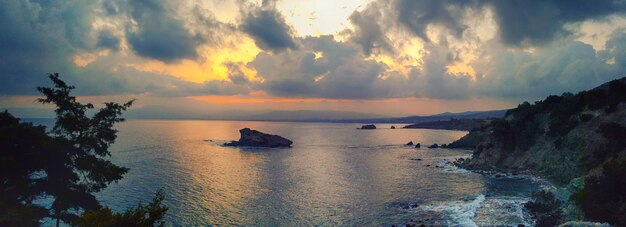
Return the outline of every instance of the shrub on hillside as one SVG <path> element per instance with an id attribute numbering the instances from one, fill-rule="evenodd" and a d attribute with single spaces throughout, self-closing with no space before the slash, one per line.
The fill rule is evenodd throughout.
<path id="1" fill-rule="evenodd" d="M 573 195 L 575 200 L 581 207 L 586 217 L 594 221 L 605 222 L 615 225 L 622 226 L 626 226 L 626 160 L 620 161 L 611 160 L 603 165 L 602 175 L 598 176 L 590 176 L 585 179 L 585 185 L 583 189 Z"/>

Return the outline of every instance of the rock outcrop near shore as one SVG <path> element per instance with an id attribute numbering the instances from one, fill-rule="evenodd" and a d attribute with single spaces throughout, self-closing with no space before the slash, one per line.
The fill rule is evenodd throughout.
<path id="1" fill-rule="evenodd" d="M 245 128 L 240 130 L 241 137 L 238 141 L 234 141 L 224 144 L 224 146 L 237 146 L 260 147 L 268 147 L 272 148 L 279 147 L 290 147 L 293 142 L 290 140 L 280 136 L 276 135 L 267 134 L 256 130 L 252 130 L 248 128 Z"/>
<path id="2" fill-rule="evenodd" d="M 565 202 L 575 204 L 584 212 L 585 219 L 626 226 L 626 206 L 610 204 L 626 204 L 626 77 L 605 84 L 593 89 L 576 94 L 566 93 L 560 96 L 550 96 L 533 104 L 525 102 L 514 109 L 508 111 L 503 119 L 492 120 L 488 125 L 473 130 L 467 135 L 447 146 L 451 148 L 465 148 L 474 150 L 473 157 L 463 161 L 459 164 L 464 168 L 489 170 L 496 169 L 508 171 L 528 170 L 541 174 L 561 186 L 569 185 L 576 180 L 584 179 L 584 187 L 564 198 Z M 613 191 L 614 185 L 622 185 Z"/>
<path id="3" fill-rule="evenodd" d="M 376 126 L 372 124 L 368 124 L 370 125 L 366 125 L 360 126 L 362 127 L 358 129 L 366 130 L 369 130 L 376 129 Z"/>

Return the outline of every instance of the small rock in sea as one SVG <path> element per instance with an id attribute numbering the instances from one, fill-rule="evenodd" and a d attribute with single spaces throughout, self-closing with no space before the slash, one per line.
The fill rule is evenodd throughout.
<path id="1" fill-rule="evenodd" d="M 430 167 L 432 165 L 429 164 L 427 165 L 426 166 L 426 167 Z"/>
<path id="2" fill-rule="evenodd" d="M 276 135 L 267 134 L 256 130 L 252 130 L 248 128 L 245 128 L 240 130 L 241 137 L 238 141 L 234 141 L 224 144 L 224 146 L 239 146 L 262 147 L 290 147 L 293 142 L 283 137 Z"/>
<path id="3" fill-rule="evenodd" d="M 496 174 L 495 177 L 498 178 L 505 177 L 505 175 L 501 174 Z"/>
<path id="4" fill-rule="evenodd" d="M 429 148 L 439 148 L 439 145 L 438 144 L 434 144 L 428 147 Z"/>
<path id="5" fill-rule="evenodd" d="M 449 146 L 445 144 L 443 144 L 439 147 L 443 148 L 447 148 Z"/>
<path id="6" fill-rule="evenodd" d="M 415 146 L 415 148 L 420 148 L 421 146 L 420 142 L 419 144 L 418 142 Z"/>
<path id="7" fill-rule="evenodd" d="M 396 127 L 395 126 L 391 126 L 391 129 L 396 129 Z"/>
<path id="8" fill-rule="evenodd" d="M 360 130 L 361 129 L 376 129 L 376 126 L 372 124 L 368 125 L 365 125 L 361 126 Z"/>
<path id="9" fill-rule="evenodd" d="M 413 144 L 413 142 L 411 141 L 407 143 L 406 146 L 412 146 Z"/>

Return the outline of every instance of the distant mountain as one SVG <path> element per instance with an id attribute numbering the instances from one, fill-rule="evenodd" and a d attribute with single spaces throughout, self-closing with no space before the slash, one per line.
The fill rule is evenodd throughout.
<path id="1" fill-rule="evenodd" d="M 491 110 L 489 111 L 469 111 L 457 113 L 453 113 L 447 112 L 439 114 L 433 115 L 434 116 L 440 116 L 452 118 L 463 119 L 479 119 L 498 118 L 502 118 L 508 110 Z"/>
<path id="2" fill-rule="evenodd" d="M 499 118 L 503 117 L 507 110 L 481 111 L 472 111 L 457 113 L 444 113 L 427 116 L 414 116 L 394 118 L 387 117 L 380 115 L 356 112 L 338 111 L 325 111 L 303 110 L 297 111 L 273 111 L 255 114 L 243 115 L 238 116 L 236 120 L 272 121 L 287 121 L 310 122 L 324 122 L 347 123 L 417 123 L 439 121 L 443 121 L 453 119 L 482 119 Z"/>
<path id="3" fill-rule="evenodd" d="M 146 106 L 138 108 L 132 108 L 125 116 L 130 119 L 183 119 L 216 120 L 272 121 L 312 122 L 360 123 L 404 123 L 408 124 L 455 119 L 479 119 L 502 118 L 507 110 L 477 111 L 471 111 L 456 113 L 447 112 L 434 115 L 399 117 L 392 117 L 376 114 L 346 111 L 312 110 L 278 111 L 227 111 L 208 113 L 200 111 L 187 111 L 183 109 L 176 109 L 157 106 Z"/>
<path id="4" fill-rule="evenodd" d="M 487 124 L 491 121 L 490 120 L 482 119 L 461 119 L 453 118 L 448 120 L 435 121 L 423 122 L 413 124 L 405 126 L 402 128 L 415 129 L 434 129 L 455 130 L 460 130 L 467 131 L 485 126 Z"/>
<path id="5" fill-rule="evenodd" d="M 507 110 L 491 110 L 489 111 L 470 111 L 457 113 L 453 113 L 447 112 L 433 115 L 419 116 L 411 116 L 395 118 L 382 118 L 360 119 L 356 119 L 344 120 L 340 122 L 365 123 L 402 123 L 413 124 L 418 123 L 440 121 L 449 120 L 453 118 L 456 119 L 481 119 L 500 118 L 504 117 Z"/>
<path id="6" fill-rule="evenodd" d="M 247 116 L 241 116 L 242 120 L 267 121 L 287 121 L 310 122 L 334 122 L 346 120 L 351 120 L 366 119 L 379 118 L 386 117 L 383 115 L 372 114 L 355 112 L 339 111 L 327 111 L 305 110 L 299 110 L 297 111 L 273 111 L 256 114 L 252 114 Z"/>

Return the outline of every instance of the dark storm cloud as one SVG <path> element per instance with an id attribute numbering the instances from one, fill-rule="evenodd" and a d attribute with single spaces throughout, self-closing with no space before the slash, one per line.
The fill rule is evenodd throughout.
<path id="1" fill-rule="evenodd" d="M 5 1 L 0 8 L 0 46 L 0 94 L 11 95 L 36 94 L 35 87 L 41 85 L 47 80 L 45 76 L 47 72 L 67 72 L 72 70 L 71 55 L 77 48 L 88 48 L 93 40 L 89 39 L 91 31 L 90 26 L 84 26 L 92 20 L 91 16 L 84 12 L 94 5 L 87 1 L 55 1 L 33 2 L 26 0 Z M 71 16 L 76 20 L 68 20 Z"/>
<path id="2" fill-rule="evenodd" d="M 114 35 L 111 31 L 105 30 L 100 32 L 98 37 L 97 46 L 103 48 L 107 48 L 113 50 L 118 50 L 119 48 L 120 43 L 120 39 Z"/>
<path id="3" fill-rule="evenodd" d="M 377 3 L 373 3 L 362 11 L 356 11 L 348 18 L 354 26 L 355 30 L 351 37 L 352 41 L 357 43 L 362 46 L 363 51 L 366 55 L 370 55 L 372 51 L 379 48 L 392 54 L 393 49 L 388 40 L 383 29 L 383 23 L 382 6 Z"/>
<path id="4" fill-rule="evenodd" d="M 254 39 L 257 46 L 264 50 L 280 51 L 289 48 L 293 50 L 296 46 L 291 29 L 281 14 L 275 8 L 264 9 L 258 8 L 246 13 L 240 26 L 243 31 L 248 34 Z"/>
<path id="5" fill-rule="evenodd" d="M 181 21 L 174 18 L 168 10 L 166 3 L 158 1 L 144 0 L 130 0 L 128 4 L 131 17 L 137 23 L 137 27 L 127 27 L 127 39 L 132 48 L 139 56 L 156 59 L 166 62 L 170 62 L 186 58 L 195 58 L 197 55 L 196 48 L 200 43 L 198 37 L 194 37 L 183 25 Z"/>
<path id="6" fill-rule="evenodd" d="M 493 8 L 495 12 L 501 38 L 504 43 L 511 45 L 519 45 L 528 42 L 531 44 L 543 44 L 548 42 L 559 36 L 568 36 L 572 33 L 564 28 L 565 24 L 579 22 L 590 19 L 603 19 L 609 15 L 618 14 L 624 14 L 626 11 L 626 2 L 619 0 L 605 0 L 599 1 L 577 0 L 561 0 L 539 1 L 518 0 L 500 1 L 487 1 Z"/>
<path id="7" fill-rule="evenodd" d="M 78 0 L 50 1 L 42 1 L 17 0 L 5 2 L 0 9 L 0 73 L 0 95 L 38 95 L 35 87 L 50 84 L 45 74 L 59 72 L 68 83 L 76 85 L 78 95 L 106 95 L 152 93 L 165 96 L 178 96 L 208 94 L 234 93 L 235 88 L 230 88 L 228 82 L 223 83 L 224 88 L 215 91 L 208 88 L 222 82 L 208 82 L 202 85 L 184 81 L 170 75 L 142 72 L 120 63 L 137 63 L 134 57 L 128 58 L 114 51 L 107 57 L 100 57 L 85 67 L 78 67 L 72 62 L 77 53 L 91 52 L 100 48 L 119 49 L 122 40 L 110 30 L 95 31 L 90 25 L 93 21 L 98 7 L 104 7 L 104 13 L 116 20 L 127 18 L 122 14 L 133 13 L 132 18 L 137 18 L 137 25 L 145 28 L 138 27 L 136 32 L 131 30 L 127 37 L 133 37 L 134 42 L 128 41 L 133 49 L 138 47 L 145 56 L 168 60 L 195 54 L 195 50 L 185 44 L 175 44 L 180 42 L 179 37 L 189 38 L 188 33 L 181 34 L 168 34 L 177 31 L 176 27 L 182 29 L 182 24 L 170 18 L 172 15 L 159 15 L 167 13 L 159 2 L 150 2 L 143 6 L 141 2 L 110 1 L 108 8 L 95 2 Z M 119 7 L 128 4 L 142 9 Z M 187 53 L 170 49 L 182 47 Z M 152 51 L 141 47 L 156 47 Z M 168 53 L 159 53 L 163 47 Z M 143 37 L 150 33 L 156 37 Z M 211 17 L 206 16 L 201 19 L 205 21 Z M 163 24 L 165 28 L 155 28 Z M 157 44 L 164 45 L 156 49 Z M 129 25 L 126 20 L 120 21 Z M 209 36 L 208 31 L 202 34 Z"/>
<path id="8" fill-rule="evenodd" d="M 397 16 L 399 22 L 410 30 L 416 35 L 425 40 L 429 41 L 426 31 L 429 25 L 438 25 L 448 28 L 457 37 L 461 37 L 464 31 L 468 26 L 464 24 L 462 18 L 464 8 L 476 6 L 477 1 L 465 0 L 454 1 L 440 0 L 423 0 L 419 1 L 411 0 L 397 0 L 395 3 L 395 8 Z"/>
<path id="9" fill-rule="evenodd" d="M 457 38 L 461 38 L 465 30 L 469 27 L 466 23 L 465 17 L 474 16 L 486 7 L 493 10 L 499 31 L 499 36 L 502 42 L 510 46 L 531 45 L 542 45 L 555 39 L 570 36 L 572 32 L 566 29 L 566 25 L 592 19 L 598 20 L 605 19 L 607 16 L 626 13 L 626 2 L 621 0 L 592 1 L 584 0 L 508 0 L 504 1 L 494 0 L 464 0 L 458 1 L 436 0 L 397 0 L 394 4 L 393 14 L 397 15 L 398 22 L 418 36 L 426 41 L 430 40 L 426 33 L 427 28 L 432 25 L 439 26 L 446 28 Z"/>

